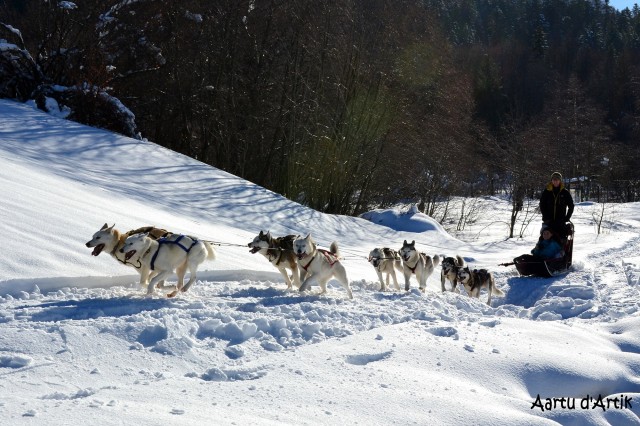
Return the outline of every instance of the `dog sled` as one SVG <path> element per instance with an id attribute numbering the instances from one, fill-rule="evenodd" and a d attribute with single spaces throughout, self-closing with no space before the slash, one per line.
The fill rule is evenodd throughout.
<path id="1" fill-rule="evenodd" d="M 569 271 L 572 264 L 572 260 L 574 233 L 574 228 L 573 223 L 569 222 L 565 224 L 565 235 L 560 242 L 563 249 L 560 257 L 549 259 L 541 259 L 532 255 L 526 254 L 517 257 L 511 262 L 500 264 L 500 266 L 510 266 L 514 264 L 520 276 L 532 276 L 548 278 L 554 276 L 561 275 Z"/>

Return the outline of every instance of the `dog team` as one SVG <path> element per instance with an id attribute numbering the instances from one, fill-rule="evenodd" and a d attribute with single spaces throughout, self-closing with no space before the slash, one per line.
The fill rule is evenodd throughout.
<path id="1" fill-rule="evenodd" d="M 431 276 L 435 269 L 440 263 L 440 255 L 430 256 L 420 252 L 415 247 L 415 241 L 409 243 L 405 240 L 402 247 L 399 251 L 386 247 L 382 248 L 375 248 L 370 252 L 369 261 L 376 270 L 381 286 L 380 291 L 387 291 L 389 284 L 389 277 L 391 277 L 396 290 L 400 289 L 397 281 L 396 270 L 403 273 L 405 280 L 405 291 L 409 291 L 411 275 L 415 274 L 418 282 L 420 291 L 425 292 L 427 279 Z M 441 291 L 446 292 L 445 281 L 451 282 L 451 291 L 459 293 L 457 286 L 458 282 L 462 284 L 469 296 L 479 298 L 481 289 L 485 289 L 488 294 L 487 304 L 490 305 L 492 295 L 503 296 L 503 292 L 497 287 L 492 273 L 485 269 L 477 269 L 471 270 L 466 266 L 461 256 L 454 257 L 444 257 L 441 263 Z M 386 273 L 386 283 L 382 275 Z"/>
<path id="2" fill-rule="evenodd" d="M 215 260 L 216 253 L 210 242 L 190 236 L 172 233 L 166 230 L 149 226 L 136 229 L 123 233 L 105 223 L 85 245 L 89 248 L 94 248 L 91 255 L 96 256 L 105 251 L 118 261 L 137 270 L 140 275 L 140 285 L 147 288 L 147 295 L 153 294 L 155 288 L 165 288 L 164 281 L 175 271 L 177 278 L 177 284 L 166 297 L 175 297 L 180 291 L 186 292 L 195 281 L 198 267 L 206 260 Z M 451 291 L 459 293 L 458 282 L 462 285 L 470 297 L 479 298 L 481 289 L 485 289 L 488 295 L 487 305 L 491 303 L 491 295 L 504 296 L 503 292 L 496 286 L 493 274 L 485 269 L 470 269 L 460 256 L 442 258 L 437 254 L 432 257 L 416 249 L 414 240 L 410 244 L 405 240 L 399 251 L 386 247 L 372 249 L 368 259 L 378 275 L 381 291 L 387 291 L 392 278 L 395 290 L 400 290 L 396 270 L 404 275 L 404 291 L 410 291 L 410 278 L 415 275 L 420 291 L 425 292 L 427 281 L 437 266 L 441 264 L 441 291 L 446 292 L 445 281 L 451 282 Z M 327 292 L 327 282 L 334 277 L 345 289 L 349 298 L 353 300 L 353 294 L 343 265 L 337 243 L 333 242 L 328 250 L 318 248 L 310 234 L 305 237 L 293 235 L 274 237 L 268 232 L 261 231 L 248 245 L 251 253 L 260 253 L 281 273 L 289 291 L 294 287 L 302 292 L 310 289 L 312 285 L 320 285 L 320 295 Z M 184 278 L 188 270 L 190 274 L 188 282 L 184 285 Z"/>

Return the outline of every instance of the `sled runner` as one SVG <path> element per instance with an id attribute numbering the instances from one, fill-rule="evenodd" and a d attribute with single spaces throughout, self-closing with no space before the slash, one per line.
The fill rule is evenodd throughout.
<path id="1" fill-rule="evenodd" d="M 568 272 L 572 264 L 572 258 L 574 234 L 574 227 L 572 223 L 568 222 L 565 229 L 566 236 L 562 237 L 561 244 L 563 248 L 562 257 L 547 259 L 541 259 L 532 255 L 527 254 L 514 258 L 513 262 L 500 264 L 500 266 L 507 266 L 514 265 L 521 276 L 527 276 L 550 277 L 559 275 Z"/>

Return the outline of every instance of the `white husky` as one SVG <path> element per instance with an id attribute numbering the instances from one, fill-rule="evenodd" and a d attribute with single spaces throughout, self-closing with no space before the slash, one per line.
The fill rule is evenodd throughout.
<path id="1" fill-rule="evenodd" d="M 147 232 L 152 238 L 157 239 L 171 235 L 171 233 L 163 229 L 148 226 L 140 228 L 123 233 L 114 228 L 115 224 L 110 227 L 105 223 L 93 236 L 91 240 L 86 243 L 86 247 L 93 248 L 92 255 L 96 256 L 100 255 L 103 251 L 108 253 L 115 259 L 125 265 L 135 268 L 141 275 L 140 280 L 141 286 L 146 286 L 148 283 L 150 271 L 143 268 L 141 263 L 134 259 L 125 259 L 124 254 L 119 251 L 122 247 L 127 237 L 131 235 Z"/>
<path id="2" fill-rule="evenodd" d="M 403 261 L 403 268 L 405 280 L 405 291 L 409 291 L 410 287 L 410 278 L 412 274 L 415 274 L 419 284 L 420 291 L 425 292 L 428 277 L 433 273 L 435 268 L 439 265 L 440 258 L 437 254 L 432 258 L 425 254 L 417 251 L 415 247 L 415 241 L 413 241 L 409 244 L 405 239 L 402 248 L 398 251 Z"/>
<path id="3" fill-rule="evenodd" d="M 147 294 L 152 294 L 157 283 L 165 280 L 175 269 L 178 279 L 176 290 L 168 294 L 167 297 L 173 297 L 180 291 L 186 292 L 195 280 L 198 266 L 207 259 L 215 260 L 215 252 L 212 246 L 207 242 L 198 240 L 193 237 L 174 234 L 156 241 L 144 233 L 130 236 L 126 240 L 120 252 L 125 254 L 127 260 L 137 255 L 143 269 L 157 273 L 151 280 L 148 286 Z M 190 273 L 189 281 L 183 286 L 185 273 L 188 269 Z"/>
<path id="4" fill-rule="evenodd" d="M 368 259 L 376 271 L 381 285 L 380 291 L 386 291 L 389 285 L 389 277 L 391 277 L 393 281 L 396 290 L 400 290 L 396 274 L 396 268 L 399 272 L 403 272 L 403 269 L 401 259 L 397 251 L 387 247 L 380 248 L 379 247 L 373 249 L 370 253 Z M 383 278 L 383 274 L 386 274 L 386 285 Z"/>
<path id="5" fill-rule="evenodd" d="M 321 288 L 320 294 L 326 293 L 326 284 L 331 277 L 335 277 L 346 290 L 350 299 L 354 298 L 350 287 L 345 268 L 340 261 L 338 247 L 336 242 L 331 243 L 330 251 L 318 249 L 310 234 L 304 238 L 299 237 L 294 241 L 293 246 L 294 252 L 298 260 L 298 264 L 308 275 L 300 287 L 300 291 L 306 291 L 312 284 L 317 282 Z"/>

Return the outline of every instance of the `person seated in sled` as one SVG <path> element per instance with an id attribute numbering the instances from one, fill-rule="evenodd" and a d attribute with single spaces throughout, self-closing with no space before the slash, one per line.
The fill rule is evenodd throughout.
<path id="1" fill-rule="evenodd" d="M 566 224 L 570 219 L 574 210 L 574 203 L 571 194 L 562 181 L 562 175 L 558 172 L 554 172 L 551 176 L 551 180 L 542 192 L 539 205 L 542 216 L 543 224 L 549 227 L 562 239 L 567 238 L 567 229 Z"/>
<path id="2" fill-rule="evenodd" d="M 542 261 L 562 257 L 562 247 L 555 237 L 554 233 L 551 228 L 543 225 L 541 236 L 535 247 L 531 250 L 531 254 L 524 254 L 514 259 L 514 262 L 519 263 L 542 262 Z"/>
<path id="3" fill-rule="evenodd" d="M 550 227 L 543 228 L 541 237 L 535 247 L 530 251 L 533 256 L 542 260 L 556 258 L 562 256 L 562 247 L 559 243 L 554 237 L 554 233 Z"/>

